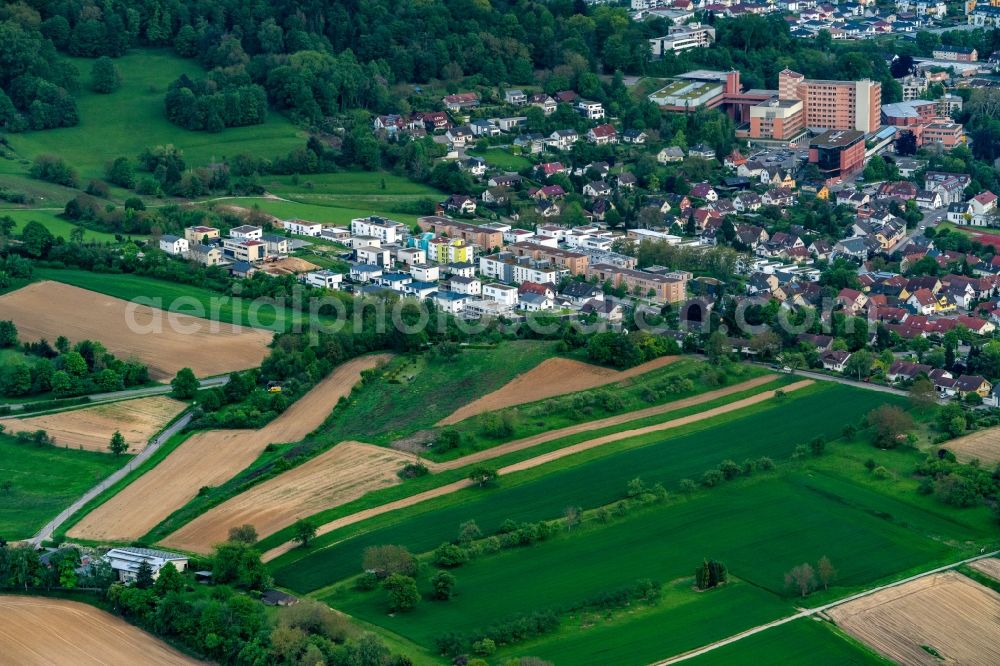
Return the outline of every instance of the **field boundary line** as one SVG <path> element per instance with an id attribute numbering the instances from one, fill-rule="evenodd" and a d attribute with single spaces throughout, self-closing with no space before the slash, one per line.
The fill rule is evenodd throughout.
<path id="1" fill-rule="evenodd" d="M 689 660 L 769 629 L 800 619 L 811 617 L 841 605 L 936 574 L 952 570 L 960 566 L 999 555 L 999 550 L 988 553 L 984 553 L 959 561 L 948 564 L 877 587 L 847 596 L 841 599 L 809 609 L 803 609 L 796 613 L 743 631 L 699 648 L 662 660 L 654 662 L 648 666 L 667 666 Z"/>
<path id="2" fill-rule="evenodd" d="M 569 456 L 610 443 L 658 431 L 669 430 L 754 405 L 774 397 L 777 391 L 790 392 L 802 389 L 813 384 L 813 380 L 804 380 L 776 389 L 767 391 L 718 407 L 650 426 L 622 431 L 562 448 L 498 469 L 499 476 L 530 469 Z M 399 509 L 407 508 L 457 491 L 474 485 L 471 481 L 463 479 L 375 507 L 363 510 L 334 520 L 318 527 L 316 536 L 320 536 L 341 528 Z M 290 541 L 264 552 L 262 561 L 268 562 L 294 548 L 294 542 Z"/>

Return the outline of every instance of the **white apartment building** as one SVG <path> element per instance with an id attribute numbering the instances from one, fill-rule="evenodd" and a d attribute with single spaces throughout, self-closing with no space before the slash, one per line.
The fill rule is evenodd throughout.
<path id="1" fill-rule="evenodd" d="M 485 300 L 495 301 L 501 305 L 511 308 L 515 307 L 518 302 L 518 291 L 516 287 L 502 284 L 487 284 L 482 286 L 482 294 Z"/>
<path id="2" fill-rule="evenodd" d="M 351 234 L 355 236 L 370 236 L 378 238 L 384 243 L 388 244 L 398 242 L 399 238 L 405 230 L 405 225 L 397 222 L 376 216 L 368 216 L 370 217 L 352 219 L 351 224 Z"/>
<path id="3" fill-rule="evenodd" d="M 344 276 L 343 274 L 338 273 L 328 270 L 323 270 L 306 273 L 304 276 L 304 282 L 311 286 L 330 289 L 340 289 Z"/>
<path id="4" fill-rule="evenodd" d="M 230 238 L 245 240 L 261 240 L 263 233 L 263 229 L 260 227 L 249 225 L 241 225 L 230 230 L 229 234 Z"/>
<path id="5" fill-rule="evenodd" d="M 284 229 L 292 234 L 313 237 L 318 237 L 322 235 L 322 225 L 318 223 L 314 223 L 299 219 L 291 219 L 283 222 Z"/>

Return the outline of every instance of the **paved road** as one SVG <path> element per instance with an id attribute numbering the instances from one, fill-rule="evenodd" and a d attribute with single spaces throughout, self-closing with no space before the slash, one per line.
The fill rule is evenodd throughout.
<path id="1" fill-rule="evenodd" d="M 656 662 L 650 666 L 669 666 L 693 658 L 738 641 L 744 638 L 799 619 L 809 617 L 855 600 L 935 574 L 950 570 L 962 565 L 978 560 L 996 556 L 1000 551 L 993 551 L 946 565 L 888 584 L 849 596 L 833 602 L 809 609 L 804 609 L 792 615 L 755 627 L 689 652 Z"/>
<path id="2" fill-rule="evenodd" d="M 127 464 L 107 477 L 89 490 L 42 528 L 29 542 L 36 546 L 50 538 L 55 530 L 84 505 L 106 489 L 126 476 L 156 452 L 160 446 L 184 428 L 191 421 L 192 415 L 190 410 L 185 413 L 151 442 Z"/>
<path id="3" fill-rule="evenodd" d="M 829 381 L 874 391 L 889 393 L 902 396 L 909 396 L 908 392 L 904 390 L 886 386 L 854 380 L 844 377 L 832 376 L 827 374 L 803 370 L 796 370 L 794 374 L 801 376 L 824 381 Z"/>
<path id="4" fill-rule="evenodd" d="M 167 394 L 173 389 L 167 384 L 126 390 L 114 392 L 94 394 L 90 395 L 90 401 L 84 405 L 89 405 L 107 402 L 113 402 L 127 399 Z M 223 375 L 199 380 L 201 388 L 206 388 L 225 385 L 229 380 L 229 375 Z M 8 405 L 15 411 L 20 410 L 26 403 Z M 41 414 L 45 412 L 32 412 L 31 415 Z M 62 411 L 58 409 L 46 411 Z"/>

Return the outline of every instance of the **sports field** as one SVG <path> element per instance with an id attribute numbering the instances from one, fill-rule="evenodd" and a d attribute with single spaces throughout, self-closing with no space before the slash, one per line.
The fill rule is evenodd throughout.
<path id="1" fill-rule="evenodd" d="M 0 536 L 10 541 L 28 538 L 91 487 L 124 464 L 127 459 L 94 452 L 60 448 L 58 441 L 56 446 L 40 446 L 16 442 L 12 436 L 0 435 L 0 524 Z M 4 490 L 8 481 L 11 486 Z"/>

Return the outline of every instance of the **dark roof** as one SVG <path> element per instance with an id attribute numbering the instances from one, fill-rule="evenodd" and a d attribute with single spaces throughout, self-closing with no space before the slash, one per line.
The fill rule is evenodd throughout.
<path id="1" fill-rule="evenodd" d="M 565 296 L 573 298 L 590 298 L 600 290 L 595 286 L 584 282 L 570 282 L 560 293 Z"/>

